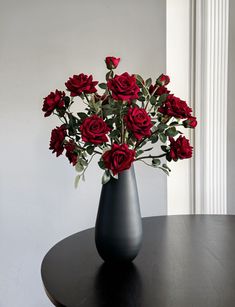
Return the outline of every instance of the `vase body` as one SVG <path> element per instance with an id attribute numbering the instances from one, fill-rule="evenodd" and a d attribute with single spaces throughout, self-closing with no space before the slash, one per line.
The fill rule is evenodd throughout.
<path id="1" fill-rule="evenodd" d="M 132 166 L 131 168 L 120 173 L 118 179 L 111 178 L 110 181 L 102 186 L 101 193 L 95 229 L 95 241 L 98 252 L 104 261 L 109 262 L 125 262 L 132 261 L 137 255 L 141 246 L 142 240 L 142 224 L 137 186 L 135 176 L 134 167 Z"/>

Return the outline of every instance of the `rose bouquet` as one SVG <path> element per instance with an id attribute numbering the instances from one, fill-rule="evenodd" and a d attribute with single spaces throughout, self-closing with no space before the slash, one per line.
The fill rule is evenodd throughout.
<path id="1" fill-rule="evenodd" d="M 120 58 L 106 57 L 105 61 L 108 71 L 106 75 L 106 82 L 102 83 L 93 80 L 93 75 L 88 76 L 82 73 L 78 75 L 73 75 L 65 84 L 68 94 L 57 89 L 44 98 L 43 108 L 44 116 L 48 117 L 52 114 L 58 116 L 62 124 L 51 131 L 50 149 L 57 157 L 65 153 L 65 155 L 78 172 L 76 179 L 76 185 L 85 172 L 89 164 L 95 155 L 100 155 L 98 165 L 105 171 L 101 182 L 106 183 L 111 177 L 118 178 L 118 173 L 130 168 L 133 162 L 141 161 L 150 166 L 161 169 L 168 174 L 170 170 L 165 161 L 191 158 L 192 154 L 192 147 L 180 130 L 180 127 L 195 128 L 197 124 L 196 118 L 192 114 L 192 110 L 187 103 L 174 95 L 167 88 L 171 78 L 163 74 L 153 82 L 151 78 L 145 80 L 139 75 L 126 72 L 119 75 L 114 72 L 120 62 Z M 83 103 L 85 108 L 83 112 L 72 112 L 72 104 Z M 162 153 L 154 153 L 157 149 L 151 145 L 159 141 L 163 144 L 157 148 Z M 103 93 L 98 93 L 97 86 L 101 89 Z"/>

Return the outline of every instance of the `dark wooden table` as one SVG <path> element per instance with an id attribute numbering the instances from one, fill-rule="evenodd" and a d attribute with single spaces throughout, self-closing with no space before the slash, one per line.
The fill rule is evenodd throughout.
<path id="1" fill-rule="evenodd" d="M 43 283 L 48 296 L 55 306 L 78 307 L 235 307 L 235 216 L 202 216 L 175 216 L 143 218 L 144 238 L 142 248 L 139 254 L 132 264 L 121 266 L 113 266 L 103 263 L 96 251 L 94 243 L 94 230 L 90 229 L 73 235 L 63 240 L 54 246 L 44 258 L 41 269 Z"/>

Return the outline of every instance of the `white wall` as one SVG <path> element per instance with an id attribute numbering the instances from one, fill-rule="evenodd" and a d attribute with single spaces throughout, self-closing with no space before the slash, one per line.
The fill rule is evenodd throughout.
<path id="1" fill-rule="evenodd" d="M 41 111 L 43 98 L 53 89 L 64 89 L 64 83 L 70 75 L 81 72 L 94 74 L 96 80 L 101 80 L 104 76 L 105 71 L 103 59 L 108 55 L 116 55 L 122 58 L 119 71 L 139 72 L 146 77 L 151 76 L 156 77 L 165 70 L 165 0 L 159 0 L 122 0 L 116 1 L 104 0 L 100 1 L 50 0 L 0 0 L 0 46 L 1 126 L 0 200 L 0 307 L 16 307 L 49 306 L 49 302 L 44 293 L 40 277 L 40 263 L 47 250 L 60 239 L 80 230 L 94 225 L 100 190 L 101 171 L 94 162 L 88 171 L 86 183 L 81 183 L 79 189 L 75 190 L 73 186 L 75 172 L 64 157 L 56 159 L 48 149 L 50 132 L 58 123 L 57 119 L 48 118 L 44 119 Z M 149 169 L 139 164 L 136 168 L 143 216 L 166 214 L 166 176 L 155 169 Z"/>

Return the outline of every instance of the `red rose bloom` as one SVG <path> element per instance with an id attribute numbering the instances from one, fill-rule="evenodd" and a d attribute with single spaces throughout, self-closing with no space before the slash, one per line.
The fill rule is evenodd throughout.
<path id="1" fill-rule="evenodd" d="M 76 165 L 78 159 L 78 155 L 76 151 L 75 152 L 76 148 L 76 143 L 72 140 L 71 140 L 67 143 L 66 143 L 64 147 L 65 147 L 66 151 L 66 156 L 71 164 L 74 166 Z"/>
<path id="2" fill-rule="evenodd" d="M 191 118 L 190 116 L 187 120 L 183 121 L 183 123 L 184 127 L 189 128 L 195 128 L 197 125 L 197 121 L 196 117 L 191 116 Z"/>
<path id="3" fill-rule="evenodd" d="M 138 98 L 138 94 L 140 90 L 136 83 L 136 79 L 134 75 L 131 76 L 126 72 L 121 75 L 116 75 L 113 79 L 109 79 L 107 83 L 107 86 L 110 91 L 111 89 L 113 99 L 117 100 L 126 101 L 130 102 L 131 100 L 136 99 Z"/>
<path id="4" fill-rule="evenodd" d="M 129 149 L 127 144 L 123 144 L 119 145 L 114 143 L 111 149 L 105 152 L 102 157 L 106 168 L 112 171 L 114 175 L 114 176 L 122 171 L 130 168 L 135 156 L 135 150 L 133 150 Z"/>
<path id="5" fill-rule="evenodd" d="M 189 140 L 187 139 L 183 136 L 179 136 L 179 138 L 175 140 L 174 139 L 173 137 L 169 137 L 170 143 L 170 151 L 168 155 L 169 160 L 174 159 L 172 160 L 176 161 L 179 159 L 184 159 L 191 158 L 192 156 L 192 151 L 193 147 L 191 146 L 190 145 Z"/>
<path id="6" fill-rule="evenodd" d="M 163 94 L 168 94 L 171 92 L 164 86 L 159 86 L 156 84 L 154 85 L 150 85 L 149 90 L 149 94 L 150 92 L 151 96 L 154 91 L 154 96 L 159 96 Z M 157 91 L 156 89 L 157 86 Z"/>
<path id="7" fill-rule="evenodd" d="M 129 108 L 127 115 L 124 118 L 125 124 L 126 122 L 127 129 L 131 131 L 136 139 L 139 140 L 143 137 L 148 137 L 152 134 L 150 130 L 153 125 L 151 122 L 151 118 L 148 114 L 144 108 L 139 108 L 136 106 L 133 108 Z"/>
<path id="8" fill-rule="evenodd" d="M 96 115 L 92 115 L 92 116 L 86 118 L 81 125 L 80 128 L 82 136 L 82 140 L 96 145 L 101 144 L 108 141 L 106 134 L 111 130 L 108 126 L 104 121 L 103 119 Z"/>
<path id="9" fill-rule="evenodd" d="M 74 75 L 74 76 L 69 78 L 69 79 L 65 84 L 67 88 L 70 92 L 70 94 L 72 97 L 79 96 L 83 93 L 88 94 L 94 93 L 98 90 L 94 87 L 98 84 L 98 81 L 93 81 L 93 79 L 92 75 L 88 76 L 82 73 L 78 75 Z"/>
<path id="10" fill-rule="evenodd" d="M 64 149 L 64 145 L 63 145 L 65 138 L 67 134 L 65 125 L 63 125 L 61 126 L 56 128 L 52 130 L 51 135 L 50 145 L 49 149 L 52 150 L 52 153 L 55 153 L 56 151 L 56 155 L 57 157 L 61 155 Z"/>
<path id="11" fill-rule="evenodd" d="M 181 100 L 181 99 L 171 94 L 172 95 L 168 95 L 167 100 L 164 102 L 163 103 L 161 107 L 159 107 L 158 111 L 164 115 L 172 116 L 176 118 L 186 118 L 191 117 L 191 115 L 192 109 L 188 106 L 186 102 Z"/>
<path id="12" fill-rule="evenodd" d="M 120 58 L 113 57 L 108 56 L 107 58 L 106 56 L 105 62 L 108 70 L 109 68 L 109 70 L 117 68 L 118 65 L 120 61 Z"/>
<path id="13" fill-rule="evenodd" d="M 55 109 L 60 109 L 64 107 L 65 105 L 63 98 L 65 97 L 65 93 L 64 91 L 62 92 L 56 89 L 56 91 L 55 92 L 51 92 L 48 96 L 44 98 L 44 101 L 42 111 L 45 112 L 44 116 L 46 117 L 50 116 Z"/>
<path id="14" fill-rule="evenodd" d="M 166 75 L 162 74 L 158 79 L 158 81 L 162 84 L 160 85 L 164 85 L 162 86 L 166 85 L 170 83 L 170 79 L 168 75 Z"/>

